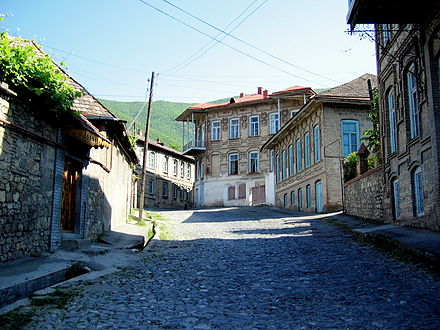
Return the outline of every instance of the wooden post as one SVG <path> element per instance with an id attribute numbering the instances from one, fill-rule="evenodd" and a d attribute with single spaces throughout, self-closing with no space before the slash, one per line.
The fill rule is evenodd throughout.
<path id="1" fill-rule="evenodd" d="M 151 115 L 151 110 L 153 94 L 153 90 L 155 73 L 152 71 L 150 86 L 149 102 L 148 105 L 146 123 L 145 133 L 144 150 L 143 154 L 142 175 L 139 206 L 139 220 L 143 220 L 143 213 L 145 193 L 145 186 L 147 173 L 146 168 L 147 167 L 148 151 L 149 128 Z"/>

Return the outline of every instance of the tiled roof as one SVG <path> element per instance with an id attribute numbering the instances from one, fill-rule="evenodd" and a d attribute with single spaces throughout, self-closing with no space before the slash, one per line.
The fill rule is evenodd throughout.
<path id="1" fill-rule="evenodd" d="M 288 93 L 300 92 L 301 91 L 311 90 L 311 88 L 309 87 L 295 86 L 294 86 L 278 91 L 274 92 L 271 94 L 269 95 L 276 95 Z"/>
<path id="2" fill-rule="evenodd" d="M 149 139 L 148 144 L 149 146 L 153 146 L 164 151 L 171 153 L 186 159 L 190 161 L 194 161 L 194 158 L 183 154 L 183 153 L 170 147 L 163 144 L 163 142 L 158 141 Z M 142 137 L 138 137 L 138 141 L 144 142 L 144 138 Z"/>
<path id="3" fill-rule="evenodd" d="M 367 80 L 370 79 L 373 87 L 377 87 L 377 77 L 372 74 L 365 74 L 349 82 L 333 88 L 327 90 L 323 92 L 316 95 L 318 97 L 340 97 L 349 99 L 350 98 L 369 98 L 369 94 L 367 84 Z"/>

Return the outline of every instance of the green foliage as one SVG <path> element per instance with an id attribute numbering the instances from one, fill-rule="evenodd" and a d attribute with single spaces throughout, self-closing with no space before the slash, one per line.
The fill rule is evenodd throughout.
<path id="1" fill-rule="evenodd" d="M 346 182 L 356 177 L 357 173 L 357 164 L 359 160 L 359 156 L 356 152 L 352 152 L 343 160 L 344 176 L 344 182 Z"/>
<path id="2" fill-rule="evenodd" d="M 376 154 L 370 154 L 367 159 L 368 163 L 368 170 L 370 170 L 377 167 L 380 163 L 379 158 Z"/>
<path id="3" fill-rule="evenodd" d="M 362 140 L 367 143 L 367 147 L 371 152 L 376 153 L 380 153 L 380 140 L 379 117 L 379 102 L 378 89 L 374 87 L 373 91 L 373 98 L 371 101 L 371 109 L 368 115 L 372 121 L 373 125 L 373 128 L 365 131 Z"/>
<path id="4" fill-rule="evenodd" d="M 2 81 L 10 85 L 12 89 L 16 92 L 24 99 L 34 104 L 34 108 L 41 108 L 56 112 L 61 111 L 68 112 L 72 112 L 71 108 L 73 104 L 74 99 L 81 96 L 81 92 L 75 90 L 66 83 L 68 79 L 57 67 L 48 56 L 35 53 L 35 47 L 27 44 L 27 42 L 19 39 L 12 39 L 5 33 L 0 33 L 0 76 Z"/>
<path id="5" fill-rule="evenodd" d="M 151 122 L 149 135 L 151 140 L 159 139 L 167 145 L 177 150 L 181 150 L 182 138 L 182 124 L 174 120 L 183 112 L 183 111 L 195 104 L 172 102 L 159 100 L 154 102 L 153 101 Z M 100 102 L 104 104 L 107 108 L 114 112 L 117 116 L 129 123 L 133 120 L 142 106 L 144 102 L 121 102 L 101 99 Z M 135 120 L 136 129 L 144 131 L 146 119 L 145 112 Z"/>

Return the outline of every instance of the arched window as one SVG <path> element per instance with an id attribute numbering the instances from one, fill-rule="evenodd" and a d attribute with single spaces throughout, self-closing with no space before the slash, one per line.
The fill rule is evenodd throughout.
<path id="1" fill-rule="evenodd" d="M 287 208 L 288 206 L 288 195 L 286 192 L 283 197 L 283 204 L 284 208 Z"/>
<path id="2" fill-rule="evenodd" d="M 394 209 L 393 207 L 394 214 L 394 218 L 396 219 L 400 219 L 401 215 L 400 208 L 400 193 L 399 180 L 397 179 L 393 179 L 392 182 L 393 203 Z"/>
<path id="3" fill-rule="evenodd" d="M 413 195 L 414 205 L 415 215 L 418 216 L 423 216 L 424 214 L 424 207 L 423 186 L 423 180 L 421 167 L 418 167 L 413 171 L 412 180 Z"/>

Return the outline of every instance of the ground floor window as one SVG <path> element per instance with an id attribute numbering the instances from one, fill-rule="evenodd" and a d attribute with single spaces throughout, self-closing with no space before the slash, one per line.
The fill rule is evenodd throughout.
<path id="1" fill-rule="evenodd" d="M 420 167 L 418 167 L 414 170 L 412 178 L 413 190 L 415 206 L 415 212 L 416 216 L 423 216 L 424 214 L 424 208 L 423 187 L 423 183 L 422 172 Z"/>
<path id="2" fill-rule="evenodd" d="M 303 194 L 302 189 L 299 189 L 298 192 L 298 210 L 303 210 Z"/>
<path id="3" fill-rule="evenodd" d="M 293 190 L 291 193 L 291 206 L 294 207 L 295 205 L 295 193 Z"/>
<path id="4" fill-rule="evenodd" d="M 394 213 L 395 219 L 400 219 L 400 195 L 399 180 L 395 179 L 392 183 L 393 194 L 394 206 Z"/>
<path id="5" fill-rule="evenodd" d="M 307 209 L 311 208 L 312 200 L 311 202 L 312 196 L 311 186 L 309 185 L 307 185 L 306 188 L 306 207 Z"/>
<path id="6" fill-rule="evenodd" d="M 150 195 L 154 195 L 154 181 L 153 179 L 149 179 L 148 182 L 148 194 Z"/>
<path id="7" fill-rule="evenodd" d="M 283 197 L 283 204 L 284 208 L 287 208 L 288 206 L 288 195 L 286 192 Z"/>
<path id="8" fill-rule="evenodd" d="M 163 182 L 163 197 L 166 198 L 168 197 L 168 184 L 167 182 Z"/>

